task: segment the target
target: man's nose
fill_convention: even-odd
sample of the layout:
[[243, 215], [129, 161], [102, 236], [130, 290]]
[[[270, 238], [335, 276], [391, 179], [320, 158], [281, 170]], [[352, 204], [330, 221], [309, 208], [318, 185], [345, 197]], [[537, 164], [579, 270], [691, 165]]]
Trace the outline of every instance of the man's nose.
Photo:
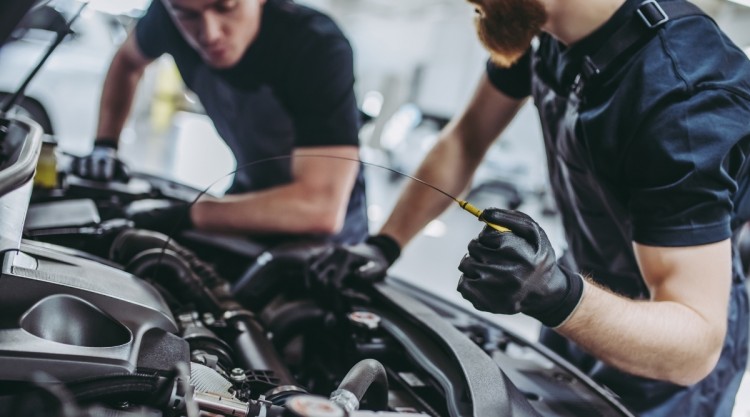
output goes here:
[[221, 35], [221, 25], [219, 17], [210, 11], [203, 14], [200, 36], [200, 43], [206, 45], [211, 45], [220, 39]]

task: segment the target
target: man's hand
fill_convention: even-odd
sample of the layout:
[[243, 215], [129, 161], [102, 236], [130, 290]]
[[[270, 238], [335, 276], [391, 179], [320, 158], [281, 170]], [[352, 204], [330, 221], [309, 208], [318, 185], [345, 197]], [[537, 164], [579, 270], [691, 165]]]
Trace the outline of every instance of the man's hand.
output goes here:
[[96, 144], [90, 154], [86, 156], [73, 159], [72, 169], [74, 174], [82, 178], [99, 181], [113, 181], [127, 182], [130, 178], [127, 166], [117, 158], [117, 149], [109, 145]]
[[468, 252], [458, 268], [463, 273], [458, 285], [458, 291], [478, 309], [495, 313], [507, 314], [524, 313], [536, 318], [549, 327], [555, 327], [563, 323], [576, 308], [583, 294], [583, 281], [581, 276], [558, 266], [554, 251], [545, 233], [537, 223], [521, 212], [497, 209], [486, 209], [479, 219], [509, 228], [511, 232], [502, 233], [486, 226], [476, 239], [472, 240], [468, 247]]
[[320, 283], [339, 289], [347, 283], [357, 282], [372, 283], [382, 280], [385, 276], [387, 269], [393, 264], [400, 254], [400, 248], [397, 242], [387, 235], [376, 235], [368, 238], [365, 242], [354, 245], [346, 245], [334, 248], [313, 259], [309, 268], [310, 277]]

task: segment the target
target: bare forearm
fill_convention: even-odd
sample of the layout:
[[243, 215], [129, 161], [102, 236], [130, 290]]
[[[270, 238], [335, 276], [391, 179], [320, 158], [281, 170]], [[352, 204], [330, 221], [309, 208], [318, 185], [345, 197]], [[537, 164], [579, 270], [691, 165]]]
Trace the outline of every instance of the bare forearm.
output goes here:
[[[398, 202], [388, 220], [382, 228], [381, 233], [388, 234], [398, 241], [403, 248], [417, 233], [433, 219], [440, 215], [453, 201], [449, 198], [430, 188], [417, 182], [410, 182], [404, 189]], [[443, 139], [432, 149], [415, 174], [416, 177], [443, 190], [452, 195], [459, 195], [466, 187], [469, 182], [474, 171], [481, 160], [482, 155], [472, 156], [468, 155], [458, 141]]]
[[[492, 87], [485, 73], [481, 78], [473, 97], [460, 117], [454, 120], [443, 130], [436, 146], [432, 149], [415, 174], [418, 178], [437, 187], [454, 196], [458, 195], [465, 190], [473, 174], [489, 147], [511, 121], [525, 101], [505, 96]], [[408, 184], [394, 210], [380, 232], [390, 235], [403, 247], [427, 224], [445, 210], [453, 202], [450, 198], [415, 181]]]
[[675, 302], [635, 301], [613, 294], [587, 282], [581, 303], [569, 320], [556, 330], [574, 341], [593, 355], [619, 369], [636, 375], [673, 382], [682, 385], [690, 385], [705, 377], [713, 368], [719, 356], [726, 329], [713, 326], [694, 310]]
[[246, 234], [332, 234], [338, 232], [343, 225], [348, 199], [333, 197], [307, 190], [299, 184], [290, 184], [265, 191], [229, 196], [219, 199], [208, 199], [198, 202], [191, 211], [191, 217], [196, 227], [200, 229]]
[[102, 137], [118, 139], [131, 109], [136, 90], [144, 69], [138, 66], [134, 67], [115, 57], [106, 76], [100, 102], [100, 109], [97, 132], [97, 137]]

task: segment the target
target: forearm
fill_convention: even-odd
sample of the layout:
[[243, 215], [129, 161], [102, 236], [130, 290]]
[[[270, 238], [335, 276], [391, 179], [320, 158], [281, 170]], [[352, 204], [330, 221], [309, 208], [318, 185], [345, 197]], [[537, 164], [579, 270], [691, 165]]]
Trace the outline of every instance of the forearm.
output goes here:
[[106, 76], [100, 101], [100, 110], [96, 137], [103, 138], [118, 139], [130, 112], [137, 87], [144, 71], [144, 67], [130, 65], [116, 55]]
[[[485, 73], [481, 78], [474, 95], [461, 115], [449, 123], [442, 132], [437, 144], [430, 152], [415, 174], [416, 177], [443, 190], [453, 196], [457, 196], [465, 190], [473, 174], [490, 146], [511, 121], [521, 107], [524, 101], [503, 95], [491, 85]], [[392, 236], [403, 247], [425, 226], [444, 211], [453, 201], [448, 197], [420, 183], [412, 182], [407, 185], [390, 217], [380, 232]]]
[[635, 301], [616, 295], [587, 282], [580, 304], [573, 314], [557, 331], [577, 343], [585, 350], [605, 362], [626, 372], [645, 377], [669, 381], [681, 385], [690, 385], [705, 377], [714, 367], [718, 359], [726, 330], [726, 326], [713, 326], [694, 310], [682, 304], [665, 301]]
[[220, 199], [205, 199], [198, 202], [191, 210], [191, 218], [196, 227], [200, 229], [245, 234], [334, 234], [342, 228], [346, 213], [348, 196], [335, 196], [306, 189], [302, 184], [293, 183], [288, 185], [273, 188], [268, 190], [228, 196]]
[[[432, 220], [441, 214], [453, 201], [446, 196], [416, 181], [412, 181], [407, 184], [390, 216], [382, 228], [381, 233], [391, 236], [403, 247], [424, 227]], [[469, 155], [459, 141], [444, 137], [437, 144], [430, 152], [415, 173], [416, 177], [443, 190], [449, 194], [456, 196], [464, 191], [470, 180], [483, 155]]]

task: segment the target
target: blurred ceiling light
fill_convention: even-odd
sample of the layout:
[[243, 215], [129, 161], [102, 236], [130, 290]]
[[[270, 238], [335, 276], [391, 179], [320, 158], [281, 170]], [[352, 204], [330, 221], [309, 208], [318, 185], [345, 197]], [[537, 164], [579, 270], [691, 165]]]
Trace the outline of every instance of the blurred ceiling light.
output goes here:
[[750, 7], [750, 0], [729, 0], [730, 2], [738, 4], [743, 6]]
[[384, 98], [380, 92], [376, 91], [369, 91], [364, 95], [364, 99], [361, 108], [364, 113], [373, 118], [376, 118], [380, 113], [382, 109]]
[[370, 221], [375, 222], [379, 222], [383, 220], [385, 214], [384, 209], [380, 206], [376, 204], [370, 204], [368, 207], [368, 217]]
[[446, 233], [447, 227], [445, 223], [439, 220], [433, 220], [423, 229], [423, 234], [430, 237], [437, 238], [443, 237]]
[[422, 119], [422, 114], [418, 107], [412, 103], [406, 103], [399, 108], [396, 112], [384, 125], [380, 141], [383, 148], [389, 150], [394, 150], [398, 145], [404, 141], [412, 130], [418, 126]]

